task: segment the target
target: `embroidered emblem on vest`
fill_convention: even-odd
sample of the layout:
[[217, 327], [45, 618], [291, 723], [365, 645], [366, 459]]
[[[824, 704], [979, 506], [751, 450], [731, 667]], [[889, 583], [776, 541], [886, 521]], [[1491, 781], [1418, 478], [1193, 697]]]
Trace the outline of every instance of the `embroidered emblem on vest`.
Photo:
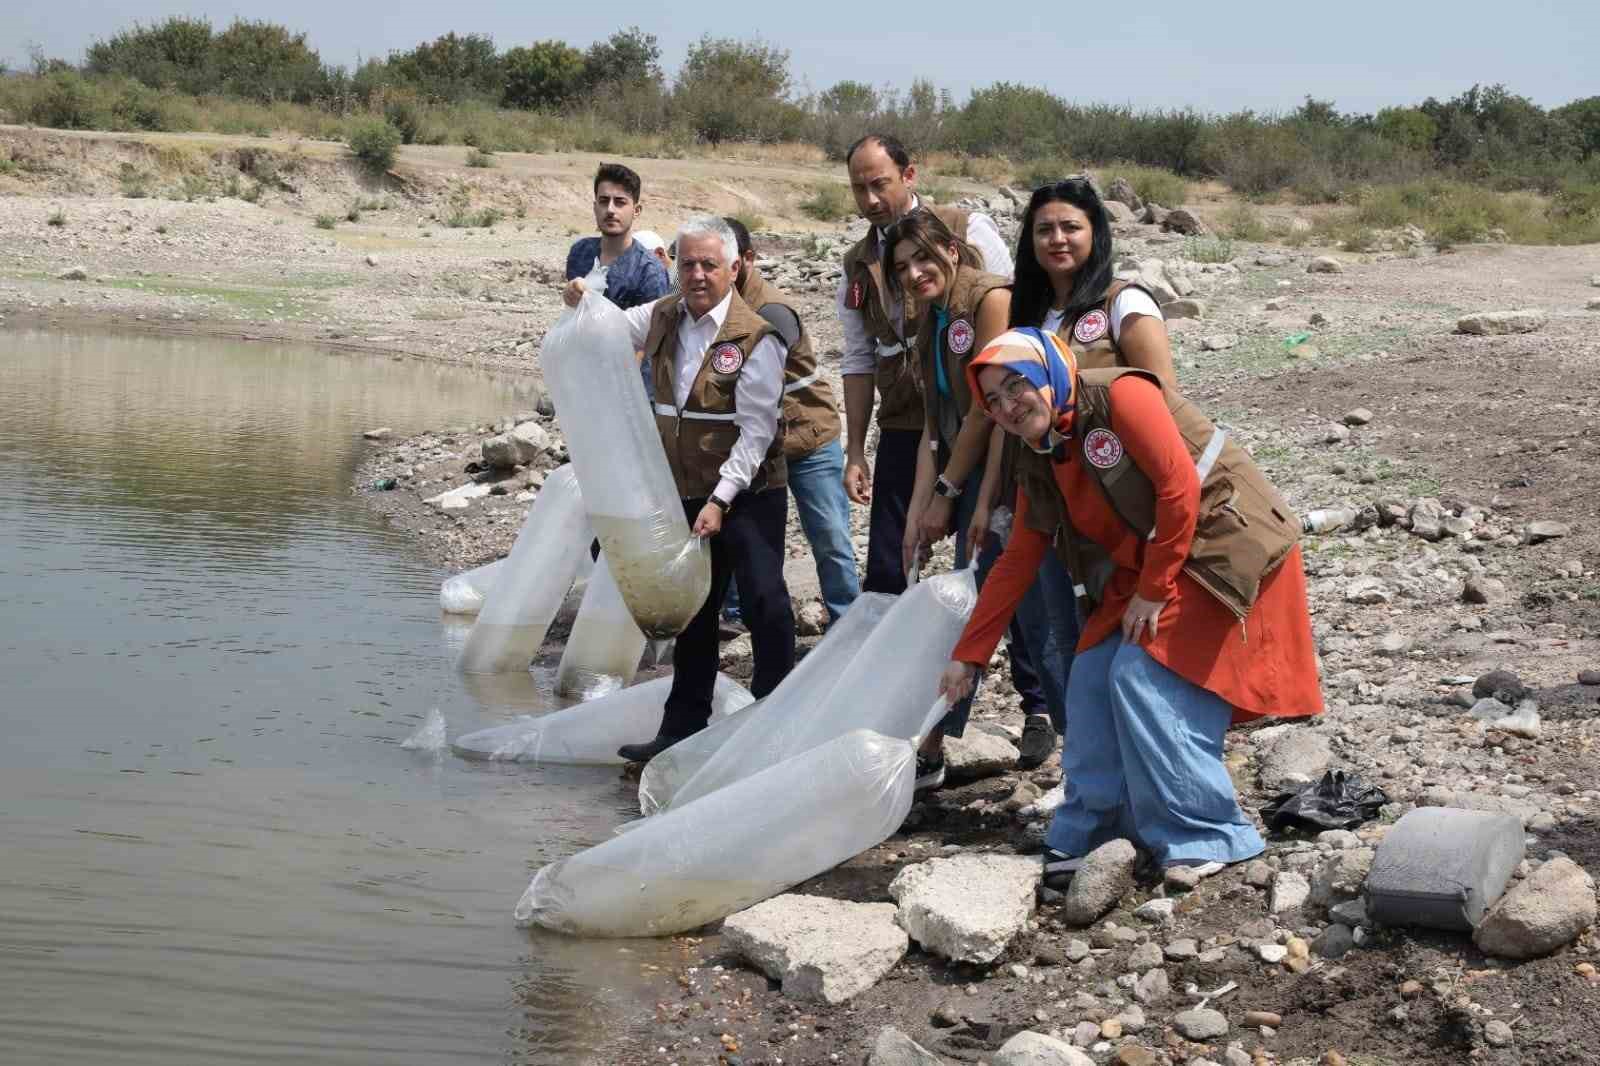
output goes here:
[[711, 366], [714, 371], [720, 374], [731, 374], [737, 372], [742, 366], [744, 359], [743, 354], [738, 346], [731, 342], [726, 342], [714, 348], [711, 358]]
[[860, 310], [864, 304], [864, 286], [859, 279], [852, 282], [846, 295], [846, 307], [850, 310]]
[[972, 350], [975, 338], [974, 328], [965, 318], [959, 318], [951, 322], [947, 330], [946, 342], [950, 351], [958, 356], [966, 354]]
[[1081, 316], [1074, 325], [1073, 332], [1074, 338], [1079, 342], [1085, 344], [1091, 343], [1105, 336], [1109, 327], [1108, 316], [1104, 310], [1098, 308], [1090, 311]]
[[1115, 433], [1106, 429], [1098, 428], [1088, 433], [1083, 442], [1083, 453], [1088, 462], [1097, 468], [1106, 469], [1113, 467], [1121, 460], [1124, 454], [1124, 446]]

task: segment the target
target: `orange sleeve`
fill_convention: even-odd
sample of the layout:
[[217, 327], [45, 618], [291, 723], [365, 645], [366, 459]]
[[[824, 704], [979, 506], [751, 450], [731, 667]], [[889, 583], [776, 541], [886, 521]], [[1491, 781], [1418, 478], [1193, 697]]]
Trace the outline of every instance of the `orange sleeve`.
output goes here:
[[1026, 499], [1019, 490], [1016, 512], [1007, 546], [987, 575], [972, 614], [951, 656], [955, 660], [970, 663], [981, 669], [986, 666], [1018, 606], [1032, 584], [1046, 551], [1051, 548], [1046, 535], [1026, 527]]
[[1155, 493], [1155, 528], [1144, 549], [1142, 566], [1138, 581], [1138, 596], [1149, 601], [1169, 601], [1177, 595], [1176, 581], [1189, 554], [1199, 510], [1200, 485], [1194, 462], [1167, 407], [1160, 388], [1145, 379], [1130, 375], [1116, 379], [1111, 388], [1112, 425], [1133, 461], [1153, 484]]

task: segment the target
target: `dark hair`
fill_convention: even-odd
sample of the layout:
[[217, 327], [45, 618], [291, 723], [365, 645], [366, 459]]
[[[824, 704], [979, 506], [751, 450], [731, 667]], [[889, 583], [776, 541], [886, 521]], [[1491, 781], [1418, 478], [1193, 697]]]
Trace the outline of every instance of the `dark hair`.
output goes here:
[[884, 150], [894, 164], [902, 171], [911, 165], [911, 156], [901, 141], [889, 134], [877, 133], [867, 133], [852, 144], [845, 153], [845, 162], [848, 167], [855, 152], [868, 143], [876, 143]]
[[629, 167], [618, 163], [604, 163], [599, 166], [594, 179], [594, 192], [598, 195], [598, 187], [603, 182], [619, 185], [628, 193], [635, 203], [639, 202], [642, 188], [640, 176]]
[[745, 225], [736, 218], [729, 216], [723, 216], [723, 220], [728, 224], [735, 236], [739, 256], [742, 257], [751, 252], [753, 247], [750, 233]]
[[1019, 229], [1010, 312], [1010, 325], [1014, 328], [1041, 325], [1055, 298], [1052, 282], [1039, 263], [1034, 252], [1032, 228], [1038, 210], [1051, 202], [1064, 202], [1077, 207], [1087, 215], [1093, 231], [1090, 258], [1077, 270], [1066, 310], [1066, 321], [1100, 304], [1113, 279], [1110, 222], [1101, 198], [1087, 177], [1071, 177], [1039, 188], [1032, 193]]
[[[884, 233], [881, 245], [881, 258], [883, 274], [893, 290], [899, 292], [898, 275], [894, 265], [895, 250], [900, 242], [910, 240], [923, 251], [943, 257], [948, 246], [953, 243], [957, 246], [957, 264], [981, 269], [983, 259], [971, 244], [955, 235], [938, 215], [928, 208], [919, 207], [892, 224]], [[945, 270], [946, 285], [952, 282], [954, 267]]]

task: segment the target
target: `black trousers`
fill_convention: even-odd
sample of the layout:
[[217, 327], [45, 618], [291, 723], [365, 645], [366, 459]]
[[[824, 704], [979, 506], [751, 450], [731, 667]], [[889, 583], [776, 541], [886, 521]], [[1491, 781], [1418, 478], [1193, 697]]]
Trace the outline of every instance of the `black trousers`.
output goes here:
[[862, 591], [899, 595], [907, 588], [902, 560], [902, 548], [909, 508], [914, 488], [921, 431], [882, 429], [874, 462], [866, 570]]
[[[720, 656], [718, 635], [721, 609], [731, 580], [736, 576], [740, 592], [741, 616], [751, 635], [755, 670], [750, 691], [759, 699], [772, 691], [792, 669], [795, 659], [795, 632], [792, 605], [783, 575], [784, 543], [788, 504], [788, 489], [741, 493], [724, 519], [720, 533], [710, 539], [713, 578], [708, 598], [675, 644], [673, 683], [665, 708], [661, 733], [679, 739], [707, 726]], [[683, 501], [691, 526], [706, 502], [704, 498]]]

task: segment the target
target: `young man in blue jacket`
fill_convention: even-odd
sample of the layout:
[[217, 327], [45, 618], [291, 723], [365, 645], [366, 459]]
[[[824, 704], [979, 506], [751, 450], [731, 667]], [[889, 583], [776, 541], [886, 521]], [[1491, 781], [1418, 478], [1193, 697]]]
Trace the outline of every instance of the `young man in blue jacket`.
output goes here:
[[628, 167], [617, 163], [601, 164], [594, 178], [594, 217], [600, 236], [581, 238], [570, 248], [565, 271], [566, 280], [583, 279], [587, 291], [600, 292], [623, 310], [658, 300], [670, 291], [671, 284], [666, 270], [656, 256], [633, 238], [633, 227], [642, 209], [640, 176]]

